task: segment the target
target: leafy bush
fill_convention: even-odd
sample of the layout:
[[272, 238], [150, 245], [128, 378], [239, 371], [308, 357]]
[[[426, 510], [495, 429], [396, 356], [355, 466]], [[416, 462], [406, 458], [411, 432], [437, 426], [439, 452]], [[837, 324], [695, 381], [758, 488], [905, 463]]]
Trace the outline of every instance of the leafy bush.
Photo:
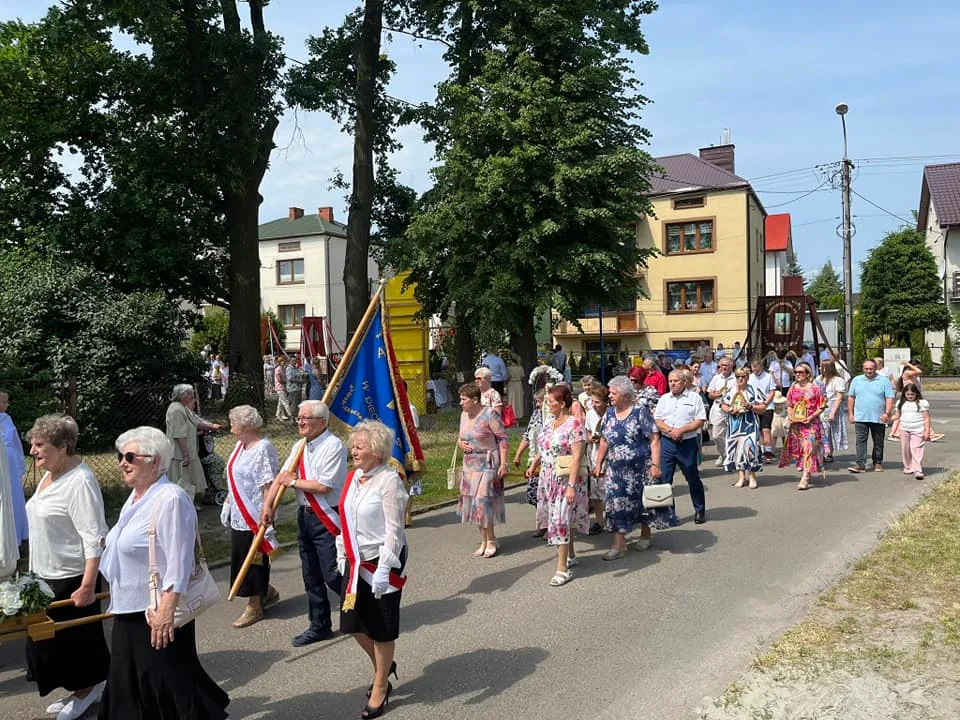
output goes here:
[[940, 368], [940, 374], [946, 376], [951, 376], [955, 374], [956, 370], [953, 352], [953, 342], [949, 328], [945, 333], [944, 345], [942, 350], [942, 354]]

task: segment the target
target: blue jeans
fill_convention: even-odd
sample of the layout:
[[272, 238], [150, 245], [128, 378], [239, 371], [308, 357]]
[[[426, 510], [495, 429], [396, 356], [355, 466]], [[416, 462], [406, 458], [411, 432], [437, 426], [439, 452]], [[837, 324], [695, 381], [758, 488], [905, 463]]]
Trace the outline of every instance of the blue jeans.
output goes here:
[[698, 465], [699, 439], [695, 437], [677, 442], [661, 434], [661, 454], [660, 463], [663, 482], [673, 483], [673, 478], [676, 468], [679, 467], [687, 483], [695, 512], [700, 513], [705, 512], [705, 493], [703, 484], [700, 477]]
[[308, 601], [308, 611], [311, 629], [319, 632], [332, 630], [331, 608], [327, 593], [328, 587], [340, 596], [342, 579], [337, 567], [337, 556], [335, 539], [310, 508], [301, 505], [298, 514], [298, 542], [304, 586]]

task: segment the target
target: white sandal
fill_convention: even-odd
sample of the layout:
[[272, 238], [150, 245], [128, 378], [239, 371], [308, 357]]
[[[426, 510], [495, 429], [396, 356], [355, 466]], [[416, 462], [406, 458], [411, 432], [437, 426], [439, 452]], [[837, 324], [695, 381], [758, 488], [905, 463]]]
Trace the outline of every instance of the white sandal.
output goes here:
[[564, 585], [570, 581], [573, 575], [571, 571], [567, 570], [568, 571], [557, 571], [548, 583], [552, 587], [559, 587]]

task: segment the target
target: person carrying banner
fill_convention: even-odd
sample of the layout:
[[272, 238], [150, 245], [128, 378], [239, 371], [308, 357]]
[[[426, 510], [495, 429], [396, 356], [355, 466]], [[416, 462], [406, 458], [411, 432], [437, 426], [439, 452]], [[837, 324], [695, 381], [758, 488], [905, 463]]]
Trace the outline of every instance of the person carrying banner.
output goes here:
[[338, 571], [335, 538], [340, 532], [340, 521], [336, 506], [346, 475], [346, 450], [341, 441], [329, 431], [329, 407], [321, 401], [306, 400], [300, 404], [297, 419], [298, 431], [305, 446], [296, 467], [292, 467], [299, 453], [299, 443], [295, 444], [283, 468], [271, 485], [263, 504], [260, 522], [269, 527], [274, 522], [273, 499], [281, 485], [296, 490], [298, 505], [298, 540], [305, 591], [307, 595], [310, 624], [306, 630], [292, 639], [292, 646], [299, 647], [334, 637], [326, 588], [340, 593], [342, 577]]
[[397, 667], [394, 660], [395, 642], [399, 635], [399, 614], [402, 590], [406, 581], [407, 545], [404, 529], [404, 510], [407, 494], [399, 474], [389, 466], [395, 436], [393, 431], [381, 422], [366, 419], [354, 427], [350, 437], [351, 453], [356, 469], [347, 478], [339, 504], [342, 532], [336, 539], [338, 568], [343, 577], [343, 605], [340, 617], [341, 633], [352, 634], [373, 664], [374, 677], [367, 694], [369, 699], [361, 714], [361, 718], [375, 718], [383, 714], [393, 688], [388, 680], [391, 673], [397, 678]]
[[[238, 442], [231, 453], [226, 466], [228, 495], [221, 512], [221, 523], [231, 531], [231, 584], [235, 580], [257, 531], [259, 519], [262, 512], [264, 489], [270, 486], [277, 473], [279, 464], [277, 451], [271, 441], [263, 436], [263, 419], [256, 409], [248, 405], [233, 407], [229, 412], [230, 430]], [[232, 625], [235, 629], [247, 627], [262, 619], [265, 608], [279, 601], [279, 593], [270, 583], [270, 555], [278, 545], [275, 529], [270, 525], [242, 584], [236, 594], [249, 600], [242, 614]]]

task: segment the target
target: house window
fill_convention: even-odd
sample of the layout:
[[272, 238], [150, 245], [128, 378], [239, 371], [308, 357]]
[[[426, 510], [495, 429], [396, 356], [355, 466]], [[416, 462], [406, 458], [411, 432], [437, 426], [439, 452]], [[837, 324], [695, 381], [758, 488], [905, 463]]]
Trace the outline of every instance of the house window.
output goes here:
[[705, 204], [705, 200], [704, 196], [699, 196], [695, 197], [681, 198], [673, 200], [673, 208], [677, 210], [697, 208], [702, 208]]
[[300, 251], [301, 248], [299, 239], [296, 241], [282, 242], [278, 243], [278, 252], [289, 252]]
[[281, 260], [277, 262], [277, 285], [304, 283], [304, 259], [296, 259], [294, 260]]
[[299, 328], [302, 324], [303, 317], [305, 316], [305, 305], [300, 304], [298, 305], [282, 305], [278, 306], [278, 316], [280, 321], [285, 328]]
[[665, 228], [666, 236], [666, 244], [665, 253], [669, 255], [691, 253], [714, 252], [713, 220], [701, 220], [701, 221], [667, 224]]
[[666, 286], [667, 304], [667, 313], [674, 314], [704, 312], [712, 312], [716, 311], [715, 302], [715, 279], [700, 280], [668, 282]]
[[[631, 313], [636, 312], [636, 299], [632, 298], [619, 304], [602, 305], [604, 316], [613, 313]], [[582, 308], [580, 317], [587, 318], [597, 318], [601, 306], [594, 304]]]

